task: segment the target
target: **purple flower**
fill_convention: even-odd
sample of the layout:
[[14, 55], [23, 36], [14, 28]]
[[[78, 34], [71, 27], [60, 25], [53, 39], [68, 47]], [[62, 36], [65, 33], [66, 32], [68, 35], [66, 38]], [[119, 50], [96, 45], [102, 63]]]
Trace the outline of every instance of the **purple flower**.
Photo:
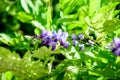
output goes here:
[[65, 41], [61, 41], [60, 44], [62, 46], [65, 48], [68, 48], [70, 44], [70, 43]]
[[43, 38], [46, 39], [51, 39], [52, 37], [52, 32], [44, 30], [42, 30], [41, 36], [42, 40]]
[[[41, 40], [41, 45], [44, 46], [50, 47], [51, 45], [53, 51], [54, 50], [55, 50], [58, 43], [60, 43], [60, 47], [61, 46], [65, 48], [68, 48], [70, 44], [67, 40], [68, 36], [68, 33], [67, 32], [63, 32], [60, 28], [58, 31], [59, 32], [54, 31], [50, 31], [42, 30], [41, 35], [35, 35], [35, 39], [36, 38]], [[79, 46], [80, 48], [80, 50], [84, 50], [84, 44], [80, 44], [79, 42], [81, 42], [77, 40], [81, 40], [84, 39], [84, 35], [82, 34], [78, 34], [78, 36], [77, 36], [74, 34], [71, 35], [72, 38], [73, 46]], [[92, 41], [89, 41], [90, 45], [94, 44], [92, 42]]]
[[42, 38], [46, 37], [47, 35], [47, 31], [46, 30], [42, 30], [41, 37]]
[[63, 38], [67, 38], [68, 37], [68, 33], [67, 32], [63, 32], [62, 35], [63, 36], [65, 37]]
[[111, 49], [113, 53], [115, 52], [117, 48], [113, 48]]
[[71, 35], [72, 38], [73, 46], [79, 46], [80, 48], [80, 50], [84, 50], [84, 44], [79, 44], [79, 41], [77, 40], [83, 40], [84, 39], [84, 35], [82, 34], [78, 34], [78, 36], [77, 36], [74, 34]]
[[53, 32], [53, 37], [55, 42], [57, 42], [59, 39], [60, 41], [63, 33], [61, 29], [60, 30], [59, 28], [58, 33]]
[[49, 46], [52, 46], [52, 50], [55, 50], [56, 48], [56, 42], [55, 42], [51, 40], [50, 42], [49, 40]]
[[94, 42], [90, 40], [88, 40], [89, 45], [92, 46], [93, 46]]
[[44, 40], [44, 38], [41, 43], [43, 45], [45, 45], [47, 41], [48, 40]]
[[118, 48], [113, 50], [113, 51], [116, 56], [120, 56], [120, 47]]
[[114, 38], [112, 44], [111, 43], [112, 48], [113, 49], [111, 49], [114, 54], [114, 55], [119, 56], [120, 56], [120, 38]]
[[47, 32], [47, 38], [50, 38], [51, 39], [53, 35], [52, 32], [48, 31]]
[[64, 48], [68, 48], [70, 44], [69, 42], [65, 42], [64, 47]]
[[84, 39], [84, 35], [82, 34], [78, 34], [78, 40], [83, 40]]
[[114, 47], [120, 47], [120, 38], [114, 38], [113, 42], [112, 43]]
[[41, 34], [41, 41], [42, 39], [41, 44], [47, 46], [52, 46], [52, 50], [55, 50], [57, 45], [58, 40], [59, 41], [61, 46], [65, 47], [63, 48], [68, 48], [70, 43], [68, 42], [67, 41], [68, 33], [66, 32], [62, 32], [61, 28], [60, 30], [59, 28], [58, 33], [55, 31], [50, 32], [50, 31], [43, 30]]
[[78, 44], [78, 45], [80, 48], [80, 50], [84, 50], [84, 44]]
[[52, 38], [56, 38], [57, 36], [57, 35], [56, 31], [52, 31]]
[[61, 29], [59, 29], [58, 32], [58, 36], [62, 36], [62, 32], [63, 33]]
[[34, 34], [34, 38], [39, 39], [42, 37], [36, 34], [35, 36]]
[[61, 32], [63, 33], [59, 36], [58, 34], [59, 38], [59, 40], [62, 41], [66, 41], [67, 37], [68, 37], [68, 33], [66, 32]]
[[55, 44], [53, 45], [52, 46], [52, 51], [56, 49], [56, 44]]
[[71, 35], [72, 39], [72, 40], [76, 40], [77, 38], [75, 34], [73, 34]]
[[77, 40], [72, 40], [73, 44], [73, 46], [77, 46], [78, 42]]

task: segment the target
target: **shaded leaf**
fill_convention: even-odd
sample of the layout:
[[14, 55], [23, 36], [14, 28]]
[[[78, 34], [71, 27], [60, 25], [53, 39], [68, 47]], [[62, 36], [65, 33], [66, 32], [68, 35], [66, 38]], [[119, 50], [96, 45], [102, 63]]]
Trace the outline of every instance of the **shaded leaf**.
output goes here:
[[58, 74], [56, 80], [64, 80], [64, 76], [65, 72], [62, 72]]
[[104, 22], [103, 27], [104, 30], [108, 32], [113, 32], [117, 29], [120, 22], [120, 21], [115, 20], [117, 21], [113, 20], [106, 20], [108, 21]]

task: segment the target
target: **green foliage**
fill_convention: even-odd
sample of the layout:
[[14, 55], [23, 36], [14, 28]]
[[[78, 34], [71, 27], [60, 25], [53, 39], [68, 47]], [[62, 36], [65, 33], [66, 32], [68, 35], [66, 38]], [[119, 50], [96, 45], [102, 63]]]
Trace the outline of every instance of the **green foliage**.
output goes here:
[[[110, 49], [111, 49], [110, 44], [111, 40], [115, 37], [120, 37], [120, 0], [0, 0], [0, 16], [1, 14], [0, 21], [0, 59], [0, 80], [120, 80], [120, 57], [114, 56]], [[67, 50], [62, 47], [57, 46], [57, 48], [55, 51], [51, 51], [51, 47], [41, 46], [40, 44], [41, 40], [34, 38], [33, 34], [40, 34], [42, 29], [43, 30], [53, 31], [52, 30], [58, 31], [58, 28], [68, 32], [70, 37], [74, 32], [74, 34], [83, 33], [85, 38], [84, 40], [85, 48], [82, 52], [78, 48], [71, 45]], [[94, 45], [89, 47], [88, 43], [88, 39], [94, 41]], [[72, 43], [71, 39], [69, 37], [68, 40]], [[61, 45], [58, 42], [57, 45]]]
[[[2, 47], [0, 47], [0, 52], [1, 50], [0, 55], [0, 65], [1, 63], [0, 68], [0, 73], [5, 72], [7, 72], [1, 76], [3, 76], [8, 75], [6, 74], [10, 75], [5, 77], [8, 78], [10, 77], [8, 76], [13, 75], [11, 77], [15, 76], [19, 78], [19, 79], [16, 80], [23, 80], [27, 79], [27, 80], [31, 79], [35, 79], [36, 80], [36, 79], [41, 77], [47, 75], [48, 73], [45, 67], [41, 64], [44, 64], [38, 60], [34, 61], [33, 59], [32, 61], [32, 56], [29, 50], [26, 54], [25, 52], [25, 56], [24, 54], [23, 58], [20, 58], [19, 54], [18, 54], [14, 52], [10, 52], [9, 50]], [[10, 71], [9, 73], [6, 71]], [[11, 73], [12, 71], [12, 74]]]

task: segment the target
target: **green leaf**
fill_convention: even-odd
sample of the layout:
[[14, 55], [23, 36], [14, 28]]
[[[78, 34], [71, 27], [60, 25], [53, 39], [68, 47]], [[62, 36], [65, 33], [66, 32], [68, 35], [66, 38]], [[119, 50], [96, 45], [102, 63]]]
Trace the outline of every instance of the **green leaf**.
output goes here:
[[58, 74], [56, 80], [64, 80], [64, 76], [65, 72], [62, 72]]
[[83, 5], [84, 1], [83, 0], [79, 1], [81, 0], [64, 0], [66, 1], [60, 0], [60, 7], [62, 8], [63, 12], [63, 14], [67, 15], [68, 14], [74, 12], [82, 5]]
[[11, 40], [10, 36], [6, 35], [8, 34], [0, 33], [0, 41], [5, 44], [9, 45], [8, 41], [9, 43]]
[[33, 14], [38, 15], [40, 15], [42, 11], [43, 7], [42, 9], [43, 5], [43, 4], [41, 0], [35, 0], [35, 6], [34, 4]]
[[34, 6], [31, 0], [20, 0], [22, 8], [28, 13], [32, 13], [33, 11]]
[[120, 23], [120, 21], [116, 20], [109, 20], [105, 21], [103, 25], [103, 29], [108, 32], [114, 32], [118, 27]]
[[115, 76], [114, 69], [110, 68], [105, 68], [102, 73], [103, 76], [110, 78], [114, 78]]
[[58, 19], [57, 23], [69, 22], [75, 21], [75, 19], [73, 18], [61, 18], [59, 19]]
[[9, 72], [5, 72], [3, 75], [2, 73], [2, 80], [12, 80], [13, 75], [12, 72], [8, 71]]
[[51, 54], [51, 51], [46, 47], [44, 46], [42, 47], [37, 50], [31, 51], [33, 52], [32, 56], [36, 58], [43, 59]]
[[18, 12], [17, 17], [19, 20], [25, 23], [26, 22], [31, 22], [29, 21], [33, 20], [33, 16], [31, 16], [31, 15], [21, 11], [22, 12]]
[[31, 23], [36, 27], [42, 30], [45, 30], [45, 28], [39, 21], [33, 20]]
[[94, 26], [92, 24], [89, 16], [86, 16], [85, 19], [86, 23], [90, 26]]
[[46, 30], [52, 30], [50, 28], [52, 21], [52, 12], [51, 5], [51, 1], [49, 1], [48, 4], [47, 10], [46, 14], [47, 18]]
[[40, 30], [39, 28], [35, 28], [34, 33], [39, 35], [41, 31]]
[[97, 22], [102, 18], [105, 18], [103, 17], [104, 13], [97, 13], [99, 14], [95, 14], [92, 20], [92, 23], [96, 23]]
[[113, 53], [109, 51], [100, 51], [99, 53], [99, 57], [105, 58], [107, 60], [112, 61], [110, 62], [115, 62], [115, 57], [112, 55]]
[[93, 16], [95, 12], [99, 10], [101, 4], [101, 0], [96, 0], [92, 1], [94, 0], [89, 0], [89, 16], [93, 17], [91, 16]]
[[13, 52], [13, 53], [9, 50], [5, 48], [1, 47], [0, 48], [0, 57], [2, 58], [6, 58], [11, 59], [14, 58], [12, 59], [16, 58], [19, 58], [19, 55], [17, 53]]

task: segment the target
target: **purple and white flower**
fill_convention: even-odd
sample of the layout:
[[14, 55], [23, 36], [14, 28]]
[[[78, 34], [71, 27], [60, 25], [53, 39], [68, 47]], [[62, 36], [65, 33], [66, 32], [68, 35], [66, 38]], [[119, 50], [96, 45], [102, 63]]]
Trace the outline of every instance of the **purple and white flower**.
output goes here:
[[111, 43], [112, 47], [111, 49], [112, 51], [116, 56], [120, 56], [120, 38], [114, 38], [112, 44]]

